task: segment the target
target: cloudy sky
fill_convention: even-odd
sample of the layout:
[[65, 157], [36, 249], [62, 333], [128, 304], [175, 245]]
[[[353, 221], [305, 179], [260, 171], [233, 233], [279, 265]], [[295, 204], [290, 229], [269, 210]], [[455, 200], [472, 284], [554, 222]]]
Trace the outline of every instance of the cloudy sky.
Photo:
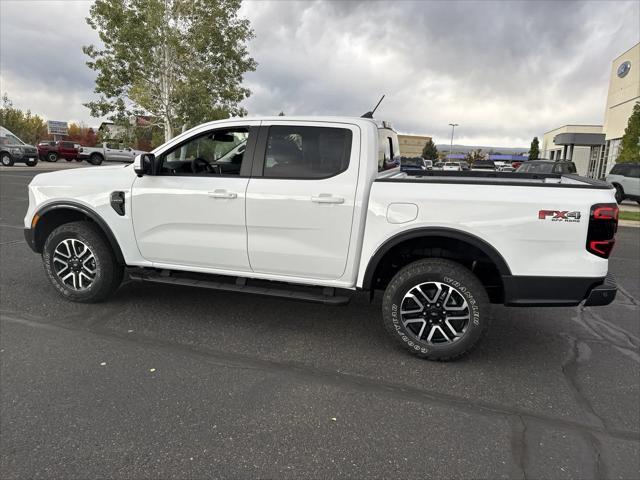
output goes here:
[[[253, 0], [244, 2], [241, 13], [251, 20], [256, 36], [250, 44], [250, 52], [259, 64], [257, 71], [246, 76], [245, 82], [254, 94], [243, 104], [251, 115], [274, 115], [282, 110], [288, 115], [360, 115], [371, 108], [383, 92], [387, 96], [375, 117], [390, 120], [400, 132], [432, 135], [437, 143], [448, 143], [451, 121], [461, 125], [456, 131], [456, 143], [499, 146], [527, 146], [533, 136], [567, 123], [601, 124], [612, 59], [639, 41], [640, 23], [640, 1], [463, 1], [305, 1], [301, 2]], [[35, 112], [48, 119], [77, 121], [96, 126], [101, 120], [91, 118], [82, 103], [92, 98], [94, 72], [87, 68], [81, 46], [97, 42], [97, 35], [85, 22], [91, 2], [59, 1], [0, 0], [0, 90], [7, 93], [16, 106]]]

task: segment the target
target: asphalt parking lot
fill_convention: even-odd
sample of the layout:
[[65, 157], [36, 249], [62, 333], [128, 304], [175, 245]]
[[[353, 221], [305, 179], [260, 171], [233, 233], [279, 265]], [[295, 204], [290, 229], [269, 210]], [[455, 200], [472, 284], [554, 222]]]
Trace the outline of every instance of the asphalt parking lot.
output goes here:
[[23, 242], [22, 221], [27, 205], [26, 186], [38, 168], [0, 171], [0, 417], [1, 478], [208, 478], [212, 477], [323, 478], [551, 478], [555, 479], [638, 478], [640, 470], [640, 228], [620, 228], [611, 266], [621, 288], [613, 305], [597, 308], [508, 309], [496, 306], [492, 328], [482, 345], [469, 357], [454, 363], [433, 363], [410, 357], [388, 340], [380, 319], [380, 297], [370, 303], [367, 295], [357, 295], [347, 307], [330, 307], [261, 297], [150, 284], [125, 283], [110, 302], [96, 305], [73, 304], [61, 299], [46, 280], [40, 260]]

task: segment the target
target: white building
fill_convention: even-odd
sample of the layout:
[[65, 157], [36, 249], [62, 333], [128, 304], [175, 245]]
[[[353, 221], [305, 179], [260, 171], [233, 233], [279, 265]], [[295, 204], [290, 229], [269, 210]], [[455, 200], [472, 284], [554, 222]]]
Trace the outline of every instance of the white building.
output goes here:
[[565, 159], [574, 161], [579, 174], [595, 178], [604, 178], [613, 166], [618, 155], [622, 137], [635, 103], [640, 101], [640, 42], [614, 59], [612, 63], [607, 101], [605, 108], [603, 125], [566, 125], [544, 133], [541, 151], [541, 157], [556, 160]]

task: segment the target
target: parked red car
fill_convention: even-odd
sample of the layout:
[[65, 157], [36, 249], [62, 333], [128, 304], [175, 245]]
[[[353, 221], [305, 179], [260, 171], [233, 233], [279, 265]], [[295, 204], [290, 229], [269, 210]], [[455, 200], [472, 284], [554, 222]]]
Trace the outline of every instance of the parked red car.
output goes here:
[[79, 145], [73, 143], [68, 141], [43, 141], [37, 144], [38, 155], [40, 159], [52, 162], [56, 162], [59, 158], [63, 158], [68, 161], [76, 160], [81, 161], [78, 157]]

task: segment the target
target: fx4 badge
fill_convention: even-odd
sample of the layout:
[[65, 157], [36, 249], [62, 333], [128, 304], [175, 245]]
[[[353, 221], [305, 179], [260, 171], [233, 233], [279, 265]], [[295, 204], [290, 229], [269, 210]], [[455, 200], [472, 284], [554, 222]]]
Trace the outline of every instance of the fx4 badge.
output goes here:
[[580, 222], [581, 214], [579, 211], [567, 211], [545, 210], [540, 210], [537, 217], [541, 220], [549, 219], [556, 222], [560, 221], [569, 222]]

